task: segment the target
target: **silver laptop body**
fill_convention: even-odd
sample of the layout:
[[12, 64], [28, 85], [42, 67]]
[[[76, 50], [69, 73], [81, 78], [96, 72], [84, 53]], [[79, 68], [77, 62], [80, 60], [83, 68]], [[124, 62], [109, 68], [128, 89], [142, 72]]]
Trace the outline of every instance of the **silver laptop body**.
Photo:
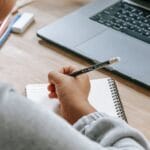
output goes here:
[[[143, 86], [150, 88], [150, 44], [126, 34], [116, 30], [112, 29], [112, 28], [92, 20], [89, 18], [101, 11], [120, 1], [117, 0], [97, 0], [93, 2], [66, 16], [62, 18], [54, 23], [40, 29], [37, 33], [38, 36], [50, 42], [52, 42], [66, 48], [66, 49], [76, 53], [95, 62], [100, 62], [116, 56], [121, 57], [121, 62], [112, 66], [113, 67], [106, 68], [136, 82]], [[145, 0], [138, 0], [142, 3], [136, 3], [136, 1], [128, 1], [132, 5], [137, 5], [145, 9], [150, 10], [150, 1], [146, 0], [146, 7], [144, 1]], [[140, 4], [143, 3], [143, 5]], [[150, 24], [150, 22], [147, 23]]]

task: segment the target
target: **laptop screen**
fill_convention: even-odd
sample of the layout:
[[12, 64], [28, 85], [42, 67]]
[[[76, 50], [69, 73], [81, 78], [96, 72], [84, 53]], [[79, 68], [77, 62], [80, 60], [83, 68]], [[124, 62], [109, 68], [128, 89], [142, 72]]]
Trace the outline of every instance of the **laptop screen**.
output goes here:
[[133, 2], [138, 4], [143, 5], [148, 8], [150, 8], [150, 0], [130, 0]]

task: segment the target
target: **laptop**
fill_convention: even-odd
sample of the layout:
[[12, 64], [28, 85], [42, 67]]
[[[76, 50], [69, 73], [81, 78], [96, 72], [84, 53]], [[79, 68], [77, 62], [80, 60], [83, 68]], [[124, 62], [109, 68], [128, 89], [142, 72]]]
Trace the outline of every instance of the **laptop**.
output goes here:
[[45, 40], [66, 48], [66, 49], [79, 55], [83, 57], [93, 61], [95, 63], [104, 61], [112, 57], [118, 56], [121, 57], [121, 62], [106, 68], [111, 71], [131, 80], [145, 87], [150, 88], [150, 0], [111, 0], [96, 0], [89, 4], [70, 14], [51, 24], [44, 27], [37, 32], [37, 35], [41, 38]]

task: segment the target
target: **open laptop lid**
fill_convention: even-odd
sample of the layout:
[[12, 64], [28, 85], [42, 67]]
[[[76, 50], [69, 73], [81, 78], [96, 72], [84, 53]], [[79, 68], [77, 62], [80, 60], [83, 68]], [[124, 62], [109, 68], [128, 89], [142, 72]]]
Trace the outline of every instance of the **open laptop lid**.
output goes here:
[[[145, 70], [140, 71], [140, 77], [137, 78], [134, 74], [139, 75], [139, 69], [133, 66], [133, 63], [132, 59], [129, 61], [128, 57], [121, 56], [123, 54], [129, 54], [132, 52], [133, 56], [131, 58], [135, 58], [134, 54], [138, 53], [137, 57], [138, 56], [143, 58], [139, 60], [146, 60], [143, 53], [143, 49], [148, 53], [149, 53], [149, 45], [139, 41], [131, 37], [106, 27], [102, 25], [97, 23], [93, 23], [89, 18], [90, 17], [103, 9], [112, 5], [120, 1], [116, 0], [107, 1], [103, 0], [97, 0], [93, 2], [68, 15], [64, 17], [52, 24], [48, 25], [37, 32], [37, 35], [43, 39], [56, 44], [72, 52], [80, 55], [91, 60], [102, 61], [115, 56], [120, 56], [127, 59], [122, 59], [122, 63], [127, 66], [131, 66], [133, 69], [121, 67], [120, 63], [119, 69], [118, 66], [114, 66], [113, 70], [118, 73], [135, 81], [145, 86], [146, 85], [150, 88], [150, 79], [148, 75], [150, 74], [150, 70], [147, 68], [147, 64], [149, 64], [149, 57], [147, 58], [148, 62], [145, 66], [140, 63], [141, 68], [145, 67], [146, 68]], [[134, 51], [130, 51], [127, 53], [128, 48], [134, 50]], [[137, 67], [137, 60], [139, 59], [135, 59], [135, 64]], [[144, 0], [137, 0], [141, 2], [144, 2]], [[109, 50], [109, 53], [106, 54], [107, 50]], [[102, 44], [96, 44], [100, 42]], [[121, 40], [122, 41], [118, 41], [118, 39]], [[142, 49], [142, 54], [140, 53]], [[137, 69], [135, 72], [134, 69]], [[128, 44], [126, 44], [127, 42], [128, 40]], [[126, 65], [126, 61], [128, 64]], [[137, 4], [139, 3], [134, 3]], [[111, 54], [110, 51], [111, 49]], [[119, 55], [118, 53], [119, 50]]]
[[150, 10], [150, 0], [121, 0], [127, 2], [131, 4], [133, 4], [137, 6], [139, 6], [146, 9]]

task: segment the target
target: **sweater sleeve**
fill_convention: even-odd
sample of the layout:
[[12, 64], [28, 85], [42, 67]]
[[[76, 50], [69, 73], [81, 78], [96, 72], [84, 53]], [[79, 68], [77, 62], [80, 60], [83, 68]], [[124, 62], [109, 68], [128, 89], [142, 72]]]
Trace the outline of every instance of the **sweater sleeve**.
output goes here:
[[90, 114], [87, 116], [85, 116], [78, 120], [74, 125], [75, 128], [90, 139], [97, 142], [98, 143], [102, 146], [105, 147], [114, 148], [122, 150], [150, 150], [149, 143], [141, 133], [135, 129], [131, 127], [124, 121], [120, 119], [111, 117], [103, 113], [97, 112], [93, 112], [95, 113]]
[[[13, 89], [9, 86], [0, 82], [0, 150], [132, 150], [141, 150], [145, 149], [148, 150], [148, 145], [143, 137], [136, 131], [135, 131], [122, 122], [118, 123], [118, 121], [110, 118], [100, 113], [95, 113], [81, 119], [74, 125], [77, 130], [76, 130], [63, 119], [52, 112], [46, 108], [31, 102], [31, 101], [20, 95]], [[80, 132], [76, 131], [79, 130]]]

